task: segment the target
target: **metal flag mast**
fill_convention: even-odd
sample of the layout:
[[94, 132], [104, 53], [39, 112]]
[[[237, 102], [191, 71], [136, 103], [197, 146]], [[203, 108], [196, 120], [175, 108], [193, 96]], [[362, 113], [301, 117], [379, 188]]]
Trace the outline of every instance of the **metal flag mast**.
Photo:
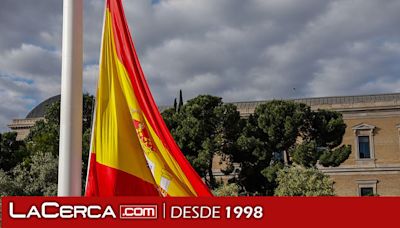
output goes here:
[[82, 148], [82, 82], [83, 60], [83, 0], [63, 0], [63, 25], [62, 48], [62, 69], [61, 92], [60, 130], [59, 153], [58, 186], [58, 196], [81, 196]]

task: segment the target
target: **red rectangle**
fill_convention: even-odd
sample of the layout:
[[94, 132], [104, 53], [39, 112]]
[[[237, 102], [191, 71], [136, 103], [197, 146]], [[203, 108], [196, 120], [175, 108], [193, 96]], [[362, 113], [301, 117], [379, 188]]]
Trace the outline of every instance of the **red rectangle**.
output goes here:
[[88, 228], [92, 227], [99, 228], [140, 227], [144, 228], [157, 227], [191, 228], [228, 227], [301, 227], [316, 228], [322, 227], [327, 228], [348, 227], [352, 226], [365, 228], [386, 227], [399, 227], [399, 219], [400, 197], [199, 197], [195, 198], [181, 197], [174, 198], [146, 197], [3, 197], [2, 201], [2, 228], [18, 228], [22, 227], [35, 228], [66, 228], [72, 227], [77, 228], [81, 227]]

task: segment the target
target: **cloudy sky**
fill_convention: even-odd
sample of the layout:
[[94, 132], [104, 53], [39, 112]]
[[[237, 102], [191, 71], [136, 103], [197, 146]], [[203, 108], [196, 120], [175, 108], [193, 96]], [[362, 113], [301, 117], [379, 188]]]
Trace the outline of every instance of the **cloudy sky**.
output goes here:
[[[260, 100], [265, 99], [400, 92], [400, 0], [210, 0], [124, 0], [125, 10], [139, 56], [153, 94], [159, 105], [171, 105], [179, 89], [183, 89], [185, 100], [204, 93], [222, 96], [226, 101]], [[62, 10], [62, 0], [1, 0], [0, 15], [0, 132], [6, 130], [6, 125], [14, 118], [24, 118], [31, 108], [47, 98], [60, 93]], [[84, 0], [84, 61], [84, 90], [93, 94], [97, 76], [104, 0]]]

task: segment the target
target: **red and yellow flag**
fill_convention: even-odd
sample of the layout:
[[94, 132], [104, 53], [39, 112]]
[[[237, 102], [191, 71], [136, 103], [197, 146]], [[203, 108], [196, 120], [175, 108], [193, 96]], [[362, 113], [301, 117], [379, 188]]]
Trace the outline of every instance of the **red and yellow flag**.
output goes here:
[[175, 196], [211, 196], [210, 191], [186, 159], [173, 139], [160, 114], [152, 96], [139, 62], [126, 21], [121, 0], [107, 0], [106, 6], [103, 38], [100, 62], [100, 70], [93, 130], [92, 135], [91, 149], [86, 189], [86, 196], [114, 196], [119, 195], [142, 196], [146, 195]]

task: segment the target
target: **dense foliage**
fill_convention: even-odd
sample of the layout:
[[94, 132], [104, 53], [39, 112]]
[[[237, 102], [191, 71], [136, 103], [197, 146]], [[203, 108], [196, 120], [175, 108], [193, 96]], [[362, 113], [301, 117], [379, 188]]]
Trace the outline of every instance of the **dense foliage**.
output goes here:
[[[235, 105], [224, 103], [221, 98], [208, 95], [201, 95], [184, 103], [180, 91], [179, 102], [174, 101], [174, 107], [164, 111], [162, 115], [175, 140], [188, 160], [210, 188], [214, 189], [215, 195], [334, 195], [330, 179], [315, 168], [319, 165], [326, 166], [338, 166], [350, 155], [350, 145], [341, 145], [346, 126], [340, 113], [324, 110], [312, 110], [307, 105], [290, 101], [273, 100], [257, 106], [253, 114], [246, 118], [241, 118]], [[15, 133], [0, 133], [0, 195], [55, 195], [57, 183], [57, 167], [59, 143], [60, 102], [48, 107], [44, 120], [38, 121], [24, 141], [17, 141]], [[94, 103], [93, 97], [85, 94], [83, 102], [83, 163], [82, 180], [85, 180], [90, 142], [92, 115]], [[227, 183], [223, 183], [214, 177], [215, 170], [232, 176]], [[219, 161], [221, 170], [216, 170], [215, 164]]]
[[0, 134], [0, 168], [4, 171], [8, 171], [12, 169], [14, 167], [27, 156], [27, 152], [24, 141], [16, 141], [17, 133], [13, 132], [5, 132], [7, 133]]
[[214, 196], [239, 196], [240, 190], [240, 186], [234, 183], [230, 183], [228, 184], [223, 184], [219, 186], [215, 189], [212, 192]]
[[314, 168], [306, 168], [299, 166], [294, 166], [290, 167], [286, 167], [280, 170], [277, 175], [277, 187], [275, 190], [275, 195], [278, 196], [333, 196], [334, 194], [333, 183], [331, 179], [318, 170]]
[[[347, 159], [350, 153], [350, 146], [346, 145], [340, 146], [346, 126], [340, 113], [332, 111], [320, 110], [313, 111], [307, 105], [290, 101], [274, 100], [257, 106], [254, 113], [245, 119], [239, 119], [237, 109], [231, 104], [223, 104], [221, 98], [203, 95], [190, 100], [177, 112], [173, 109], [164, 111], [163, 116], [175, 139], [188, 159], [211, 188], [218, 185], [212, 181], [212, 159], [215, 154], [222, 156], [225, 169], [221, 171], [227, 174], [234, 172], [234, 178], [228, 181], [238, 184], [241, 188], [241, 194], [252, 195], [273, 195], [275, 190], [278, 186], [277, 179], [279, 171], [286, 167], [297, 165], [310, 168], [314, 167], [318, 164], [325, 166], [337, 166]], [[237, 164], [239, 168], [235, 171], [233, 164]]]
[[[45, 119], [37, 121], [24, 141], [16, 141], [16, 133], [3, 133], [1, 139], [1, 145], [0, 162], [4, 161], [0, 168], [0, 195], [55, 195], [57, 190], [58, 162], [59, 140], [60, 112], [60, 102], [57, 102], [46, 108]], [[94, 99], [91, 95], [85, 94], [83, 97], [83, 157], [82, 183], [85, 180], [86, 174], [89, 149], [91, 124]]]
[[[215, 155], [220, 155], [224, 160], [228, 160], [229, 151], [233, 151], [237, 150], [236, 145], [236, 141], [240, 131], [240, 116], [234, 105], [223, 103], [221, 98], [208, 95], [202, 95], [190, 100], [178, 110], [170, 109], [163, 112], [163, 116], [177, 143], [186, 156], [186, 157], [195, 169], [205, 180], [208, 185], [213, 188], [218, 185], [213, 175], [212, 165]], [[227, 169], [233, 169], [230, 165]]]

